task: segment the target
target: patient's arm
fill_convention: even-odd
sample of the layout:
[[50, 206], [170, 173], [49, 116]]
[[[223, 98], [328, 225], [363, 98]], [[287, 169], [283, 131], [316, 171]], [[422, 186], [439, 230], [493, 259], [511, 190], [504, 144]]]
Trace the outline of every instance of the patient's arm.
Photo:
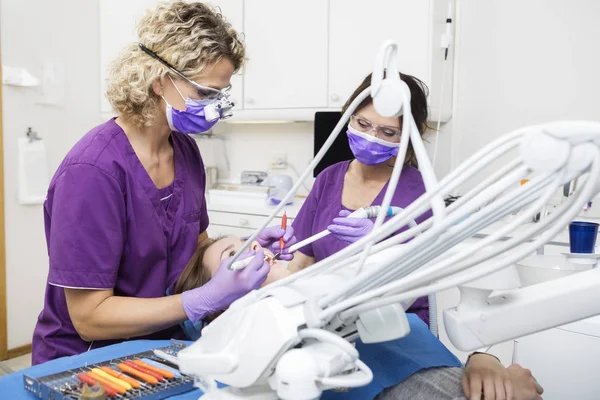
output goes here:
[[308, 256], [298, 251], [294, 255], [293, 260], [289, 262], [288, 266], [288, 270], [292, 272], [297, 272], [307, 267], [316, 263], [316, 259], [314, 257]]

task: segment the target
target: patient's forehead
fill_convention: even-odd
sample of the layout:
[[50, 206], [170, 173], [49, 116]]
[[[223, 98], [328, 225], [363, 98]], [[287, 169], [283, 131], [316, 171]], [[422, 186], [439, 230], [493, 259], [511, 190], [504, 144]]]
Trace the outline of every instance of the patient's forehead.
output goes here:
[[241, 239], [236, 236], [226, 236], [214, 242], [206, 251], [203, 257], [202, 263], [209, 268], [214, 273], [222, 260], [232, 255], [231, 252], [235, 253], [241, 245]]

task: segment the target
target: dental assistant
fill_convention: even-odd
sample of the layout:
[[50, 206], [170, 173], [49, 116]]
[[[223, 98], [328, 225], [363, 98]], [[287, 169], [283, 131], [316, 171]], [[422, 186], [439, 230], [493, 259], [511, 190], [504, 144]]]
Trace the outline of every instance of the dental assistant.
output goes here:
[[[69, 152], [51, 180], [44, 206], [45, 225], [49, 264], [45, 301], [34, 332], [32, 362], [36, 364], [132, 338], [166, 339], [180, 334], [178, 324], [186, 320], [196, 321], [228, 306], [232, 301], [261, 286], [270, 270], [261, 252], [257, 252], [249, 266], [241, 271], [230, 271], [223, 262], [210, 281], [203, 286], [177, 295], [165, 297], [165, 291], [175, 283], [200, 242], [207, 237], [208, 218], [205, 197], [206, 181], [202, 159], [195, 142], [188, 134], [205, 132], [219, 120], [207, 121], [206, 108], [226, 99], [232, 74], [242, 67], [245, 57], [245, 47], [238, 34], [220, 14], [202, 3], [173, 1], [148, 12], [138, 26], [139, 42], [126, 47], [112, 65], [108, 82], [107, 97], [118, 117], [91, 129]], [[264, 230], [258, 239], [264, 247], [277, 246], [282, 236], [290, 246], [295, 241], [290, 231], [274, 227]]]
[[[399, 150], [402, 118], [391, 118], [379, 116], [372, 103], [372, 98], [368, 97], [357, 108], [351, 117], [347, 133], [350, 148], [355, 158], [351, 161], [344, 161], [328, 167], [318, 175], [312, 189], [293, 223], [294, 232], [298, 240], [303, 240], [328, 228], [332, 234], [298, 250], [289, 266], [292, 271], [301, 270], [336, 253], [369, 233], [373, 227], [373, 221], [361, 218], [344, 218], [357, 209], [372, 205], [381, 205]], [[410, 143], [401, 176], [390, 205], [405, 208], [422, 195], [425, 191], [424, 182], [418, 169], [416, 156]], [[425, 132], [428, 113], [427, 90], [424, 84], [412, 76], [401, 74], [401, 78], [408, 86], [411, 92], [411, 106], [413, 117], [421, 135]], [[425, 323], [429, 324], [429, 306], [427, 296], [416, 300], [407, 312], [416, 313]], [[368, 75], [346, 102], [343, 113], [359, 94], [370, 85], [372, 75]], [[431, 214], [427, 212], [416, 219], [417, 223], [429, 218]]]
[[[464, 370], [458, 360], [428, 329], [429, 309], [427, 297], [417, 299], [406, 313], [411, 330], [409, 335], [401, 339], [380, 343], [366, 344], [357, 339], [356, 346], [362, 360], [373, 370], [374, 378], [368, 385], [345, 392], [328, 391], [323, 394], [323, 400], [344, 400], [457, 399], [463, 395], [471, 400], [480, 400], [484, 392], [486, 400], [515, 399], [540, 400], [536, 384], [531, 376], [511, 375], [520, 366], [511, 366], [507, 371], [498, 360], [487, 354], [475, 354]], [[372, 205], [381, 205], [398, 154], [403, 118], [390, 118], [379, 115], [372, 104], [372, 97], [367, 97], [356, 109], [350, 120], [347, 133], [350, 147], [355, 159], [334, 164], [321, 172], [293, 224], [294, 231], [298, 240], [303, 240], [325, 229], [329, 229], [330, 235], [298, 250], [288, 267], [293, 272], [303, 269], [334, 254], [369, 233], [374, 226], [370, 219], [346, 218], [353, 210]], [[424, 182], [418, 170], [414, 149], [409, 145], [401, 176], [390, 205], [405, 208], [425, 192]], [[412, 115], [421, 135], [425, 132], [428, 113], [426, 86], [413, 76], [399, 74], [410, 90]], [[344, 112], [358, 95], [371, 85], [370, 74], [354, 92], [344, 107]], [[416, 219], [418, 223], [430, 217], [432, 213], [428, 212]]]

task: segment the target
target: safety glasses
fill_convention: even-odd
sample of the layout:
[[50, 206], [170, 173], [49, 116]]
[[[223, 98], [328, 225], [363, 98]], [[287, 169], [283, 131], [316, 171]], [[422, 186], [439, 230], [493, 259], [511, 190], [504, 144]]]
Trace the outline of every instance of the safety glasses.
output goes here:
[[203, 86], [191, 80], [178, 70], [176, 69], [163, 59], [154, 52], [142, 44], [140, 42], [138, 45], [140, 49], [153, 58], [160, 62], [167, 67], [171, 71], [179, 77], [183, 79], [192, 85], [196, 90], [200, 99], [217, 100], [228, 96], [231, 89], [231, 85], [221, 90]]
[[383, 125], [375, 125], [370, 121], [360, 116], [356, 115], [352, 115], [350, 123], [352, 127], [361, 132], [366, 133], [374, 131], [377, 137], [393, 143], [399, 142], [400, 138], [402, 132], [400, 128]]

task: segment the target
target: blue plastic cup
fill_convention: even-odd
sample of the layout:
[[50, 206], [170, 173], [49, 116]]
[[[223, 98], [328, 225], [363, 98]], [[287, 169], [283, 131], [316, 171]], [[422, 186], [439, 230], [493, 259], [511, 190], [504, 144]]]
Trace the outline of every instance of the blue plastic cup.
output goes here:
[[572, 221], [569, 226], [570, 250], [571, 253], [587, 253], [585, 254], [595, 253], [595, 248], [599, 224], [595, 223], [578, 221]]

